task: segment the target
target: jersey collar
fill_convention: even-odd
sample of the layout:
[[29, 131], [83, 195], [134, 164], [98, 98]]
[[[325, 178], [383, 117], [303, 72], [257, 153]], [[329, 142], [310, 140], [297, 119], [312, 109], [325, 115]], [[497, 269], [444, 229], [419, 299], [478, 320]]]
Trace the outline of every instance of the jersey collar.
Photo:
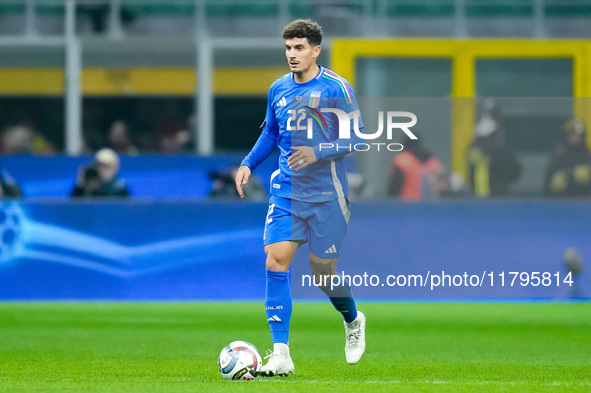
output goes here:
[[310, 80], [306, 82], [302, 83], [299, 83], [295, 81], [294, 73], [292, 72], [290, 72], [291, 79], [292, 79], [294, 83], [301, 86], [302, 85], [306, 85], [306, 84], [311, 82], [320, 78], [324, 72], [324, 67], [318, 64], [319, 70], [316, 76]]

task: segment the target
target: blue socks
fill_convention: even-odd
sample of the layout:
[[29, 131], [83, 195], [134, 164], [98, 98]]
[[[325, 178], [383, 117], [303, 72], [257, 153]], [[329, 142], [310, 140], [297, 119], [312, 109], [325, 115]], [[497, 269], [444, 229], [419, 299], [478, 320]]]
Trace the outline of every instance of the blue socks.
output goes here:
[[[266, 276], [265, 310], [270, 328], [273, 343], [277, 343], [288, 344], [289, 334], [290, 320], [292, 312], [292, 303], [290, 277], [289, 272], [277, 271], [273, 271], [266, 269]], [[347, 323], [353, 322], [357, 316], [357, 312], [356, 303], [352, 293], [348, 280], [342, 279], [340, 285], [331, 289], [330, 285], [321, 287], [321, 288], [328, 296], [335, 309], [340, 312]]]
[[291, 293], [290, 276], [289, 272], [277, 271], [273, 271], [266, 269], [266, 282], [265, 305], [266, 313], [271, 332], [273, 343], [288, 343], [290, 320], [292, 312], [292, 300]]
[[352, 322], [356, 319], [357, 315], [356, 303], [351, 290], [349, 282], [343, 277], [341, 277], [340, 284], [331, 289], [330, 283], [328, 286], [321, 286], [321, 288], [328, 296], [335, 309], [343, 315], [344, 320], [348, 323]]

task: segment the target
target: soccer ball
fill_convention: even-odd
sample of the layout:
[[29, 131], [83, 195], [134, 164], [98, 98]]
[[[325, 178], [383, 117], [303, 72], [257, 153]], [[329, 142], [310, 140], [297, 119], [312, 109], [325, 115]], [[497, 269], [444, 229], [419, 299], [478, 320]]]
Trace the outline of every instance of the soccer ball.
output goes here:
[[223, 377], [228, 380], [253, 380], [261, 370], [262, 364], [262, 359], [258, 351], [254, 345], [244, 341], [234, 341], [223, 348], [218, 359], [219, 370]]

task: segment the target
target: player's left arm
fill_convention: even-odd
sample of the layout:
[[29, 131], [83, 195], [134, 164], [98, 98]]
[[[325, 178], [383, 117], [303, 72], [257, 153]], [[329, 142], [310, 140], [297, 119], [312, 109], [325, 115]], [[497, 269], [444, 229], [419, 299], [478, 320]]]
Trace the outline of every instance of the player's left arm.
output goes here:
[[[342, 138], [335, 140], [329, 144], [323, 144], [315, 146], [298, 146], [292, 148], [292, 153], [288, 161], [290, 169], [298, 171], [316, 162], [321, 159], [326, 160], [332, 160], [346, 155], [354, 151], [354, 146], [359, 143], [363, 143], [364, 141], [351, 127], [351, 134], [350, 138]], [[363, 134], [363, 127], [359, 127], [359, 131]]]
[[292, 153], [288, 160], [289, 169], [298, 171], [318, 161], [314, 147], [306, 146], [298, 146], [292, 148]]
[[[341, 157], [354, 151], [354, 146], [359, 143], [363, 143], [364, 141], [354, 130], [351, 123], [351, 133], [350, 138], [343, 138], [337, 139], [328, 144], [323, 144], [315, 146], [297, 146], [292, 148], [292, 153], [288, 161], [290, 169], [298, 171], [316, 162], [321, 159], [326, 160], [331, 160]], [[359, 131], [363, 134], [363, 126], [359, 127]]]
[[[356, 132], [353, 126], [353, 120], [351, 120], [350, 137], [337, 139], [327, 144], [321, 144], [313, 147], [317, 160], [333, 160], [344, 156], [354, 151], [355, 151], [355, 145], [364, 143], [365, 139]], [[364, 129], [359, 116], [360, 125], [358, 127], [359, 134], [363, 135], [363, 129]]]
[[306, 146], [299, 146], [292, 148], [293, 152], [288, 162], [290, 169], [298, 171], [320, 160], [330, 160], [342, 157], [352, 152], [356, 144], [363, 143], [364, 139], [354, 130], [355, 122], [357, 122], [357, 129], [362, 136], [363, 134], [363, 124], [356, 98], [350, 85], [346, 84], [348, 88], [348, 94], [342, 95], [342, 90], [337, 90], [333, 92], [334, 101], [331, 106], [336, 108], [349, 115], [350, 138], [338, 138], [330, 143], [317, 145], [312, 147]]

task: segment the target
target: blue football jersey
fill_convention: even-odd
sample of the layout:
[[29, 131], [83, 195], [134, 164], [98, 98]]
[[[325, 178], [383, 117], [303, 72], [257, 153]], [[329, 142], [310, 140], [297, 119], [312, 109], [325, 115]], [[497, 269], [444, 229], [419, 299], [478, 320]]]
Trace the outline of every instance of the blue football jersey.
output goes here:
[[[354, 150], [354, 145], [363, 141], [353, 130], [357, 120], [357, 130], [362, 131], [363, 127], [359, 110], [352, 88], [346, 80], [328, 69], [321, 67], [315, 78], [305, 83], [296, 83], [292, 72], [275, 81], [269, 89], [265, 123], [258, 141], [242, 163], [253, 169], [268, 156], [277, 146], [280, 150], [278, 168], [271, 176], [270, 193], [277, 196], [307, 202], [324, 202], [343, 197], [349, 197], [344, 156]], [[292, 171], [287, 164], [293, 148], [297, 146], [309, 146], [314, 148], [318, 161], [298, 171]]]

